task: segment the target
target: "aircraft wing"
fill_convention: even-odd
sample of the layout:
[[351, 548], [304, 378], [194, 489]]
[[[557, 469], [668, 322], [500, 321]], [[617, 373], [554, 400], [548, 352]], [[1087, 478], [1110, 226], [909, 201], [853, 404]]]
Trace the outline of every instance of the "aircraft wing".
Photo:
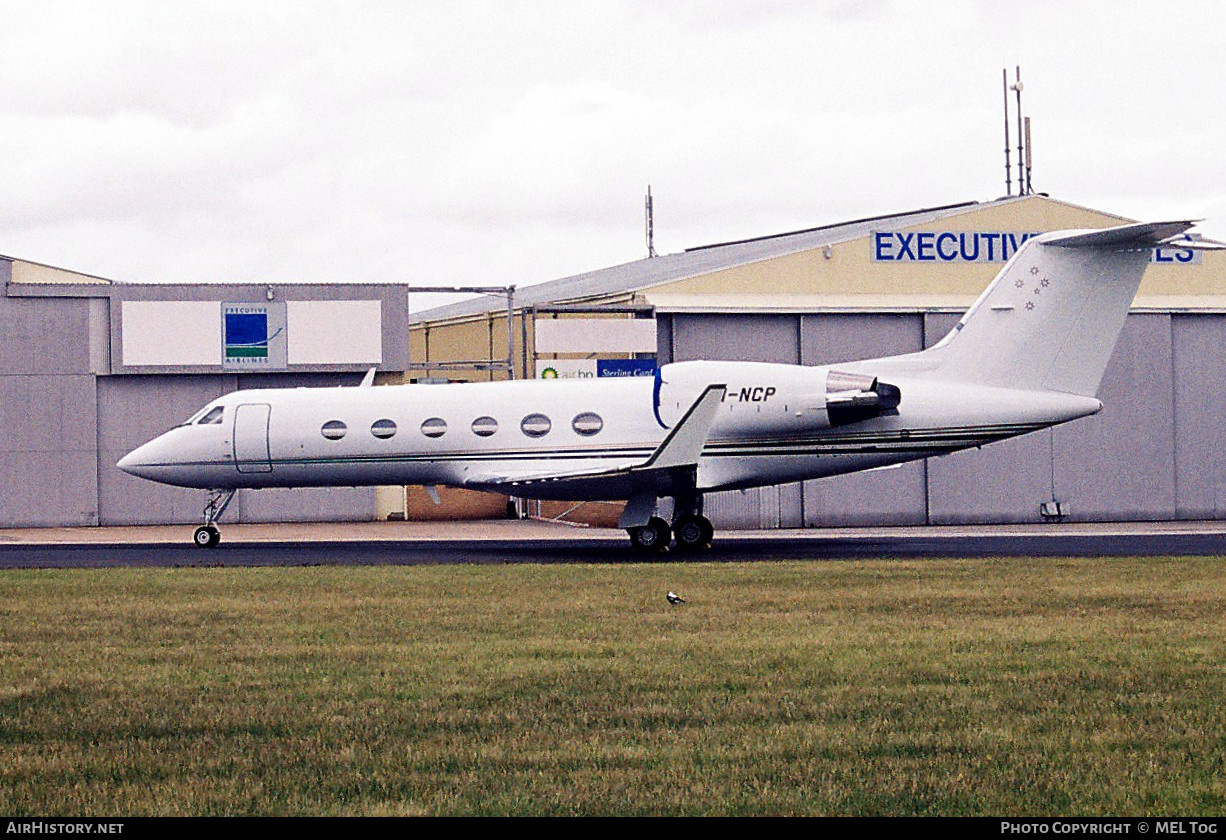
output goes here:
[[464, 482], [465, 486], [510, 493], [559, 498], [629, 498], [641, 489], [650, 487], [655, 492], [666, 492], [676, 487], [692, 486], [695, 471], [717, 410], [725, 395], [726, 385], [709, 385], [646, 461], [613, 468], [586, 469], [569, 471], [486, 473], [471, 474]]

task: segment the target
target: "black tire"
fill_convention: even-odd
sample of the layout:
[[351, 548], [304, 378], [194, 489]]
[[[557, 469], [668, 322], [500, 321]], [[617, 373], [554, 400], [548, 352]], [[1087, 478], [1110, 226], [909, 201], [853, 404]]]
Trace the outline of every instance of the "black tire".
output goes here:
[[196, 529], [193, 536], [193, 542], [197, 547], [206, 548], [214, 548], [220, 541], [220, 532], [215, 526], [205, 525]]
[[653, 516], [646, 525], [640, 527], [628, 529], [631, 542], [635, 550], [644, 553], [657, 553], [665, 551], [671, 541], [672, 536], [670, 528], [664, 520]]
[[679, 549], [688, 550], [697, 550], [709, 547], [714, 535], [714, 527], [706, 517], [699, 515], [686, 515], [679, 518], [674, 525], [674, 531]]

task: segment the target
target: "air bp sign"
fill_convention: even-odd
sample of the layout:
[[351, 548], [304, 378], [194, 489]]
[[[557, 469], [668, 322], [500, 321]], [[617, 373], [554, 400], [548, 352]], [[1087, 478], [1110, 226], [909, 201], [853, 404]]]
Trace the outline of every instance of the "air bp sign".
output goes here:
[[285, 302], [249, 303], [226, 302], [221, 304], [222, 350], [222, 370], [234, 371], [287, 370], [286, 306]]

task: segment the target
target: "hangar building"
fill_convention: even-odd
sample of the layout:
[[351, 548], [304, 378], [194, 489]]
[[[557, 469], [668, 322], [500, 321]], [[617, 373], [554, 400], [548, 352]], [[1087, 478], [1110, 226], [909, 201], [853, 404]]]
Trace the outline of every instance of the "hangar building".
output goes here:
[[[124, 453], [184, 420], [213, 398], [238, 388], [310, 385], [356, 385], [370, 366], [396, 378], [407, 369], [408, 296], [405, 286], [331, 284], [271, 285], [126, 284], [9, 257], [0, 257], [0, 480], [0, 527], [199, 522], [204, 493], [159, 485], [122, 474], [114, 465]], [[239, 492], [226, 514], [226, 521], [371, 520], [377, 513], [375, 488], [343, 488], [323, 490]]]
[[[690, 249], [516, 290], [513, 318], [496, 300], [465, 301], [412, 316], [410, 352], [415, 370], [455, 378], [498, 378], [497, 365], [463, 373], [449, 362], [501, 359], [522, 375], [594, 376], [615, 359], [623, 363], [616, 373], [649, 372], [652, 362], [718, 359], [820, 364], [916, 351], [941, 339], [1027, 236], [1056, 229], [1108, 227], [1131, 220], [1035, 194], [983, 202], [971, 202]], [[841, 525], [992, 523], [1030, 522], [1055, 517], [1078, 522], [1226, 518], [1226, 433], [1217, 416], [1217, 396], [1226, 389], [1226, 253], [1158, 249], [1147, 272], [1099, 392], [1106, 408], [1094, 417], [976, 450], [872, 472], [708, 496], [706, 511], [718, 527], [772, 528]], [[649, 321], [650, 346], [641, 342], [642, 324], [609, 341], [618, 321]], [[565, 321], [571, 344], [557, 341], [555, 321]], [[573, 340], [587, 334], [589, 347]]]

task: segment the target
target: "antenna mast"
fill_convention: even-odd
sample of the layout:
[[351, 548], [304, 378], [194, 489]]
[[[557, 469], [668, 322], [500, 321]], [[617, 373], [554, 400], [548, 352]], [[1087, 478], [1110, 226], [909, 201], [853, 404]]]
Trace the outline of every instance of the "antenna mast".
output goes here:
[[648, 258], [653, 258], [657, 256], [654, 246], [654, 234], [653, 203], [650, 184], [648, 184], [645, 202], [645, 216], [646, 238], [648, 253]]
[[1019, 196], [1028, 194], [1025, 174], [1023, 121], [1021, 99], [1023, 85], [1020, 79], [1020, 64], [1016, 68], [1016, 81], [1012, 88], [1016, 93], [1017, 106], [1018, 150], [1018, 168]]
[[1012, 171], [1010, 153], [1010, 133], [1008, 107], [1009, 103], [1008, 91], [1009, 89], [1007, 78], [1007, 68], [1002, 68], [1002, 83], [1004, 110], [1004, 123], [1006, 170], [1006, 196], [1012, 196], [1012, 184], [1011, 179]]
[[1031, 122], [1029, 115], [1025, 119], [1025, 141], [1026, 159], [1025, 163], [1026, 175], [1026, 194], [1032, 194], [1031, 173], [1032, 162], [1031, 159], [1032, 149], [1030, 129]]

